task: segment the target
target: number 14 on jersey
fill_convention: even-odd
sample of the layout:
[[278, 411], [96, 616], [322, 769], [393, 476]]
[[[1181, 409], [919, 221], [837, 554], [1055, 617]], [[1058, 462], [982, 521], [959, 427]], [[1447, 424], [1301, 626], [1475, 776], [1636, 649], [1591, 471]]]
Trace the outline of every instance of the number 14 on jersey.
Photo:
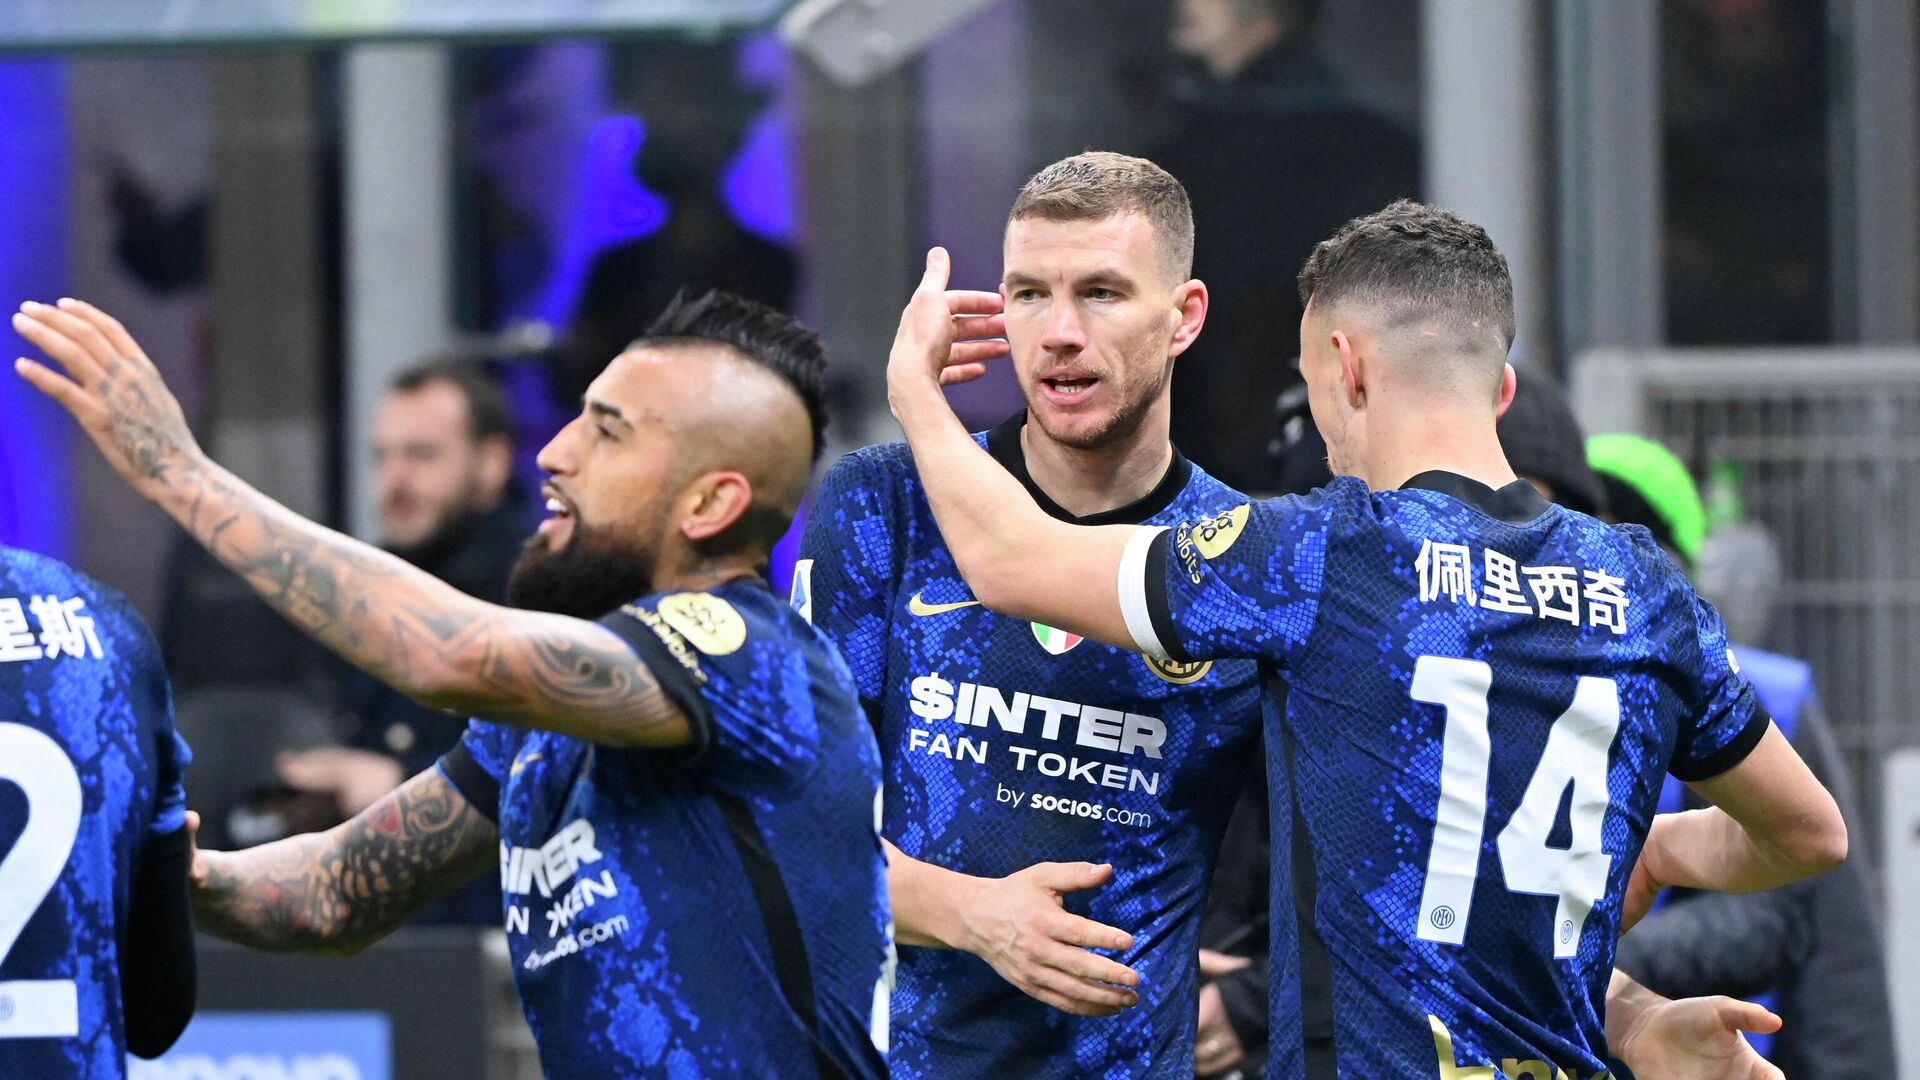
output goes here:
[[[1495, 842], [1507, 887], [1511, 892], [1557, 897], [1552, 944], [1555, 958], [1575, 957], [1586, 918], [1604, 893], [1613, 856], [1601, 850], [1602, 826], [1610, 801], [1607, 779], [1608, 758], [1621, 721], [1617, 684], [1609, 678], [1580, 677], [1571, 706], [1552, 723], [1544, 749], [1518, 806]], [[1485, 662], [1423, 655], [1417, 662], [1410, 692], [1413, 699], [1445, 708], [1440, 785], [1433, 840], [1418, 916], [1418, 938], [1458, 946], [1465, 940], [1479, 866], [1488, 801], [1488, 782], [1492, 748], [1488, 725], [1488, 697], [1494, 673]], [[1570, 784], [1571, 843], [1564, 849], [1547, 844], [1563, 798]]]

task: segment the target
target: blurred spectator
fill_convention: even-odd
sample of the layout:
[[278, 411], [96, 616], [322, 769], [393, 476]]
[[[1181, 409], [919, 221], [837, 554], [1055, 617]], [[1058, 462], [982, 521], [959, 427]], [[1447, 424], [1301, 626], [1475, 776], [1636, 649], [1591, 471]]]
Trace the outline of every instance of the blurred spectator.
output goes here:
[[577, 398], [594, 375], [643, 331], [647, 323], [683, 288], [693, 294], [717, 287], [784, 311], [792, 309], [799, 272], [791, 252], [743, 228], [726, 202], [722, 186], [728, 168], [741, 151], [755, 117], [765, 105], [764, 95], [737, 79], [732, 46], [697, 47], [677, 42], [670, 50], [651, 49], [626, 57], [617, 67], [636, 71], [630, 106], [639, 113], [646, 131], [633, 165], [641, 182], [666, 201], [668, 217], [658, 232], [605, 250], [594, 260], [561, 352], [558, 397], [568, 403]]
[[[1796, 1080], [1896, 1076], [1888, 992], [1865, 855], [1857, 849], [1845, 864], [1824, 875], [1770, 892], [1743, 896], [1675, 891], [1620, 943], [1617, 965], [1649, 988], [1671, 997], [1717, 994], [1751, 997], [1771, 992], [1768, 1004], [1784, 1019], [1784, 1027], [1765, 1050], [1772, 1061]], [[1689, 471], [1669, 450], [1637, 435], [1604, 435], [1590, 440], [1590, 460], [1605, 482], [1617, 519], [1646, 526], [1683, 566], [1690, 566], [1702, 547], [1707, 516]], [[1736, 643], [1740, 665], [1778, 726], [1833, 794], [1854, 827], [1858, 821], [1847, 774], [1823, 712], [1810, 667], [1801, 661]], [[1664, 812], [1701, 806], [1700, 800], [1670, 778], [1660, 808]]]
[[1274, 401], [1298, 376], [1286, 361], [1297, 353], [1301, 311], [1294, 276], [1314, 245], [1350, 218], [1381, 208], [1395, 197], [1417, 194], [1420, 160], [1415, 136], [1360, 103], [1315, 49], [1320, 0], [1180, 0], [1176, 8], [1172, 45], [1187, 61], [1172, 76], [1173, 127], [1167, 143], [1149, 155], [1184, 182], [1194, 203], [1196, 275], [1210, 286], [1211, 304], [1206, 331], [1175, 367], [1172, 438], [1191, 458], [1231, 485], [1258, 493], [1278, 488], [1266, 448], [1244, 432], [1269, 430]]
[[[467, 593], [495, 603], [504, 601], [506, 576], [531, 528], [524, 498], [511, 496], [513, 451], [510, 414], [500, 389], [482, 369], [458, 362], [435, 362], [408, 371], [397, 377], [374, 422], [374, 452], [383, 548]], [[371, 677], [357, 671], [344, 677], [342, 706], [357, 725], [346, 746], [283, 754], [277, 766], [283, 781], [298, 790], [329, 796], [341, 820], [355, 814], [450, 750], [466, 728], [465, 718], [423, 707]]]

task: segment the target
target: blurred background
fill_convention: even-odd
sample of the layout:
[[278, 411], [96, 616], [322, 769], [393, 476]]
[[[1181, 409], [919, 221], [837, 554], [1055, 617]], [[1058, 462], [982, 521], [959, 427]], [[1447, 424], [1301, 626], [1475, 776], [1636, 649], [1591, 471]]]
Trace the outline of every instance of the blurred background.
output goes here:
[[[1519, 301], [1517, 367], [1561, 380], [1587, 432], [1639, 432], [1674, 450], [1703, 491], [1706, 537], [1695, 566], [1742, 641], [1808, 661], [1855, 801], [1854, 851], [1866, 867], [1908, 1062], [1920, 1065], [1920, 781], [1920, 276], [1920, 20], [1907, 0], [455, 0], [276, 0], [264, 3], [0, 0], [0, 298], [87, 297], [126, 321], [167, 375], [213, 454], [285, 502], [486, 595], [535, 513], [533, 454], [572, 412], [585, 384], [681, 286], [723, 286], [796, 312], [823, 334], [834, 362], [832, 453], [896, 436], [882, 393], [886, 346], [929, 243], [949, 246], [961, 287], [994, 287], [1005, 214], [1020, 183], [1040, 165], [1088, 147], [1152, 156], [1189, 186], [1197, 220], [1196, 272], [1214, 292], [1209, 327], [1176, 375], [1176, 440], [1197, 461], [1247, 491], [1278, 491], [1299, 420], [1288, 402], [1299, 310], [1293, 275], [1312, 245], [1348, 218], [1413, 194], [1485, 223], [1512, 263]], [[253, 843], [348, 815], [446, 747], [458, 725], [408, 708], [314, 653], [110, 476], [49, 405], [12, 378], [0, 379], [0, 542], [61, 555], [128, 593], [163, 638], [196, 768], [190, 785], [216, 845]], [[351, 1076], [512, 1075], [531, 1066], [493, 943], [460, 930], [428, 931], [350, 962], [262, 961], [212, 952], [209, 1007], [341, 1008], [326, 1036], [386, 1047]], [[955, 394], [964, 418], [983, 428], [1019, 407], [1011, 379], [990, 379]], [[415, 981], [429, 968], [470, 988], [425, 1002]], [[487, 919], [486, 896], [436, 917], [453, 925]], [[457, 1025], [439, 1046], [422, 1046], [419, 1024]]]

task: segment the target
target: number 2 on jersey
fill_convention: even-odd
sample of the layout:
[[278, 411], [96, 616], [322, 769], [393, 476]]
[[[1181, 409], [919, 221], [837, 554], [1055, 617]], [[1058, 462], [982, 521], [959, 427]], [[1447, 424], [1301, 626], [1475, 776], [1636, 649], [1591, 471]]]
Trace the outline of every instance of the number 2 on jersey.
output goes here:
[[[1610, 802], [1606, 763], [1621, 720], [1617, 684], [1609, 678], [1580, 677], [1572, 703], [1551, 726], [1543, 753], [1513, 815], [1495, 843], [1509, 891], [1557, 897], [1553, 926], [1554, 957], [1574, 957], [1586, 918], [1604, 892], [1613, 856], [1601, 851], [1602, 827]], [[1488, 800], [1488, 778], [1492, 750], [1487, 717], [1493, 670], [1484, 662], [1424, 655], [1417, 660], [1411, 691], [1413, 700], [1443, 706], [1445, 713], [1440, 784], [1433, 842], [1418, 915], [1417, 936], [1423, 940], [1460, 946], [1464, 941], [1478, 872]], [[1564, 849], [1547, 845], [1562, 798], [1571, 783], [1571, 843]]]
[[[0, 860], [0, 965], [5, 959], [65, 867], [79, 829], [83, 805], [82, 787], [74, 767], [57, 743], [40, 731], [20, 724], [0, 722], [0, 780], [17, 784], [26, 796], [26, 823], [16, 843]], [[0, 980], [0, 1040], [15, 1038], [73, 1037], [79, 1033], [76, 986], [72, 980]]]

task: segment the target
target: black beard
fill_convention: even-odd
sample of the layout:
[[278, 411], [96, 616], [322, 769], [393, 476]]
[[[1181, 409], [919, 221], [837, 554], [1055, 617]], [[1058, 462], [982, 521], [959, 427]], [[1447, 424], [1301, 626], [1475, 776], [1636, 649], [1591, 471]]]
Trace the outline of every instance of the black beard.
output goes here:
[[538, 533], [527, 541], [511, 570], [507, 586], [507, 602], [512, 607], [596, 620], [653, 591], [650, 574], [651, 557], [640, 545], [624, 544], [577, 521], [567, 545], [552, 551]]

